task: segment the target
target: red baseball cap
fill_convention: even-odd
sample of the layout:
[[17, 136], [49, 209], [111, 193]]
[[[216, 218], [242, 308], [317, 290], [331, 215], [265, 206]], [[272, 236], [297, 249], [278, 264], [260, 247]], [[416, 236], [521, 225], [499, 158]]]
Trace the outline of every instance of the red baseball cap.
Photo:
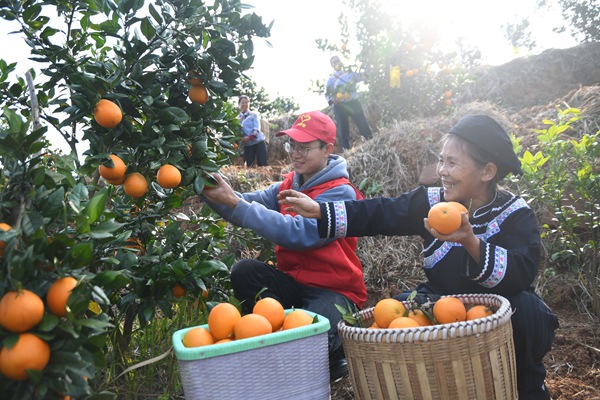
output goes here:
[[321, 111], [312, 111], [300, 115], [291, 128], [280, 132], [276, 134], [276, 137], [287, 135], [297, 142], [305, 143], [316, 140], [320, 140], [326, 143], [335, 143], [336, 135], [336, 126], [332, 119]]

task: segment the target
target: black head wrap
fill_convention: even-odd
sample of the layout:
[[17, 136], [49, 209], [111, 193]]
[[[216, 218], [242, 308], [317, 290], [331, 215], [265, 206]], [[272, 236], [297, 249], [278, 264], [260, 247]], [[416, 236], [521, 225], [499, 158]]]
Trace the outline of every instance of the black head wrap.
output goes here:
[[463, 117], [455, 126], [450, 129], [449, 133], [455, 135], [468, 142], [479, 149], [489, 157], [489, 161], [496, 164], [498, 178], [501, 179], [511, 172], [518, 175], [522, 175], [521, 163], [514, 151], [510, 138], [504, 129], [492, 118], [486, 115], [480, 115], [470, 114]]

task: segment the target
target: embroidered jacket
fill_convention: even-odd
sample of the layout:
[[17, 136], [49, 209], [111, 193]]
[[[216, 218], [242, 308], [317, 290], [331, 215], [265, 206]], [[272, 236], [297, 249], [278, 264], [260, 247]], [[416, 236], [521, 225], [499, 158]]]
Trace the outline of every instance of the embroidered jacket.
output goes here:
[[423, 221], [432, 205], [444, 200], [442, 188], [420, 187], [397, 198], [378, 198], [359, 201], [320, 203], [322, 219], [318, 223], [320, 237], [370, 236], [380, 235], [395, 236], [419, 235], [423, 240], [423, 267], [431, 287], [439, 294], [492, 293], [509, 296], [530, 288], [538, 269], [540, 256], [540, 236], [534, 213], [522, 198], [505, 191], [498, 191], [490, 203], [476, 210], [470, 210], [469, 219], [475, 233], [480, 239], [481, 255], [478, 264], [459, 243], [438, 241], [425, 229]]

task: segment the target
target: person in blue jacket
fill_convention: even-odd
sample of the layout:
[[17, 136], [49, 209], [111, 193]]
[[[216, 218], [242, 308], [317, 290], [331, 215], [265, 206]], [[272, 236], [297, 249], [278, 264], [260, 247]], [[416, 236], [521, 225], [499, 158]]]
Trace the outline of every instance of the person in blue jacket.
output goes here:
[[250, 100], [248, 96], [243, 95], [239, 97], [238, 104], [240, 109], [240, 113], [238, 117], [241, 125], [243, 136], [241, 140], [246, 166], [251, 167], [256, 165], [261, 166], [268, 166], [268, 157], [264, 133], [260, 129], [260, 117], [258, 113], [250, 110]]
[[335, 56], [330, 59], [330, 64], [334, 70], [327, 82], [325, 95], [329, 105], [333, 107], [334, 114], [337, 126], [337, 135], [342, 147], [343, 151], [350, 149], [352, 145], [350, 141], [350, 130], [349, 119], [352, 118], [356, 125], [360, 134], [367, 140], [372, 138], [372, 133], [363, 110], [356, 88], [357, 83], [363, 80], [362, 75], [358, 73], [344, 69], [343, 64], [338, 56]]
[[320, 110], [301, 114], [291, 128], [276, 134], [288, 138], [285, 147], [292, 161], [293, 171], [285, 175], [283, 181], [272, 184], [265, 189], [247, 193], [236, 193], [219, 174], [214, 174], [218, 186], [212, 188], [206, 187], [200, 197], [216, 212], [226, 220], [238, 226], [250, 229], [276, 244], [276, 267], [255, 259], [245, 259], [236, 263], [231, 269], [231, 281], [235, 296], [240, 300], [246, 312], [251, 312], [257, 296], [276, 298], [285, 308], [303, 308], [328, 318], [331, 325], [328, 335], [329, 339], [330, 377], [335, 381], [348, 373], [347, 364], [336, 326], [342, 317], [336, 306], [361, 308], [367, 296], [361, 263], [356, 254], [357, 238], [319, 238], [316, 220], [305, 218], [284, 210], [278, 203], [278, 194], [281, 190], [294, 189], [320, 201], [334, 201], [353, 200], [363, 198], [362, 194], [350, 183], [346, 161], [343, 157], [333, 154], [336, 132], [335, 123]]
[[[522, 198], [498, 187], [498, 182], [509, 173], [521, 174], [521, 163], [514, 152], [511, 140], [502, 127], [488, 115], [470, 115], [463, 117], [443, 138], [437, 170], [442, 187], [419, 187], [396, 198], [379, 198], [357, 201], [316, 202], [294, 191], [281, 191], [280, 204], [289, 204], [285, 209], [307, 217], [317, 218], [320, 237], [343, 237], [385, 235], [392, 236], [419, 235], [423, 240], [424, 270], [428, 280], [415, 288], [421, 297], [434, 299], [441, 295], [480, 293], [490, 293], [503, 296], [509, 300], [514, 311], [511, 319], [515, 348], [519, 399], [550, 399], [549, 393], [544, 383], [546, 374], [543, 359], [551, 347], [559, 320], [535, 292], [532, 285], [539, 268], [541, 239], [534, 213]], [[429, 226], [428, 213], [433, 205], [443, 201], [456, 201], [468, 208], [468, 213], [462, 213], [462, 223], [458, 230], [445, 236]], [[400, 301], [407, 298], [409, 291], [396, 296]]]

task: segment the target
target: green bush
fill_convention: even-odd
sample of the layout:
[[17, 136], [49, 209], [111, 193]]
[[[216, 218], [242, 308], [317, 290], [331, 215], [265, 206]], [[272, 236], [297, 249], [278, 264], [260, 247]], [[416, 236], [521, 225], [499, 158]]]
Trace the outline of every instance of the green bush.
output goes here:
[[537, 142], [533, 148], [535, 152], [525, 151], [521, 158], [523, 169], [525, 173], [521, 181], [526, 186], [520, 190], [524, 198], [545, 208], [552, 218], [542, 226], [542, 236], [551, 246], [547, 249], [551, 266], [569, 268], [578, 274], [586, 307], [600, 318], [600, 271], [599, 266], [600, 246], [599, 242], [600, 202], [600, 149], [598, 141], [600, 132], [593, 134], [575, 132], [573, 126], [580, 118], [580, 111], [572, 108], [564, 110], [558, 110], [558, 122], [543, 120], [548, 127], [537, 131]]

